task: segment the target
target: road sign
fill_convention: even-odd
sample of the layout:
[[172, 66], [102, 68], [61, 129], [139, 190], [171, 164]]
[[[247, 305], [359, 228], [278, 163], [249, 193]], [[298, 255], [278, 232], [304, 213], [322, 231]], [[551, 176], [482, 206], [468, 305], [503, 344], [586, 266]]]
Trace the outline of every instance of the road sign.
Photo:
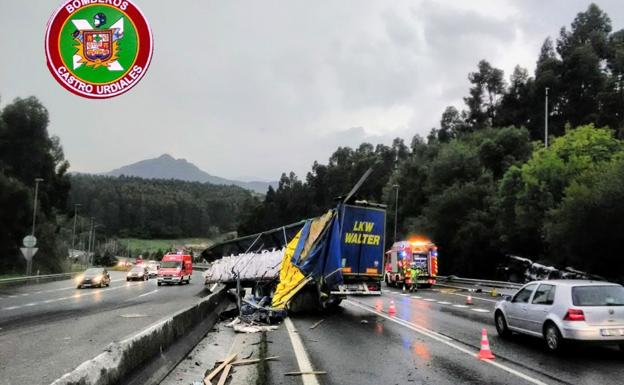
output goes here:
[[27, 235], [23, 240], [23, 244], [25, 248], [33, 248], [36, 246], [37, 242], [37, 240], [35, 236], [31, 235]]
[[27, 269], [26, 273], [29, 277], [32, 273], [32, 259], [38, 250], [38, 248], [30, 247], [19, 248], [27, 262]]
[[27, 261], [31, 261], [33, 257], [36, 253], [38, 250], [38, 248], [29, 247], [20, 248], [20, 249], [24, 257]]

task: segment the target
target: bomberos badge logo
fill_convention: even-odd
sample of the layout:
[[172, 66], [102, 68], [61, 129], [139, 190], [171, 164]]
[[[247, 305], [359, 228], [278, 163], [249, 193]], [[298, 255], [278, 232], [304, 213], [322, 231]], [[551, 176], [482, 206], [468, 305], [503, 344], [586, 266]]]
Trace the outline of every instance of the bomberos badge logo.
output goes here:
[[55, 79], [68, 90], [83, 97], [100, 99], [113, 97], [126, 92], [136, 85], [146, 72], [151, 60], [153, 49], [152, 33], [146, 19], [139, 9], [130, 0], [70, 0], [63, 3], [55, 12], [49, 20], [45, 39], [45, 47], [48, 67]]

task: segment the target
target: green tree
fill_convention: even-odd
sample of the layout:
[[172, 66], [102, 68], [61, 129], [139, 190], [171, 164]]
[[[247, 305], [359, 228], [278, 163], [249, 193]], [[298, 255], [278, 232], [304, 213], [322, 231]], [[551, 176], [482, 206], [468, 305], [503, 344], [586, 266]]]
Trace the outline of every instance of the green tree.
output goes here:
[[580, 175], [589, 170], [599, 167], [608, 162], [618, 153], [622, 151], [622, 143], [613, 136], [613, 132], [607, 129], [597, 129], [592, 124], [568, 130], [565, 136], [555, 139], [550, 148], [538, 148], [521, 168], [513, 167], [506, 172], [499, 188], [499, 203], [504, 214], [501, 218], [501, 240], [506, 242], [505, 246], [507, 250], [518, 251], [525, 255], [542, 256], [546, 254], [546, 245], [544, 241], [544, 222], [549, 211], [558, 207], [564, 196], [565, 189]]
[[552, 252], [552, 259], [563, 266], [572, 266], [613, 279], [620, 280], [624, 279], [624, 265], [622, 261], [621, 235], [624, 230], [624, 224], [621, 219], [624, 215], [624, 158], [621, 153], [615, 160], [601, 167], [589, 170], [567, 187], [564, 198], [560, 206], [550, 212], [545, 225], [547, 239], [557, 253]]
[[5, 234], [5, 241], [0, 243], [0, 258], [2, 266], [22, 267], [18, 248], [31, 220], [34, 178], [43, 178], [44, 182], [40, 184], [38, 198], [38, 223], [37, 232], [39, 252], [34, 260], [33, 270], [56, 271], [61, 269], [63, 260], [67, 254], [67, 250], [63, 250], [58, 234], [57, 224], [57, 216], [65, 210], [68, 191], [70, 186], [67, 171], [69, 164], [64, 158], [63, 151], [58, 138], [48, 134], [47, 127], [49, 119], [47, 110], [34, 96], [24, 99], [17, 98], [0, 112], [0, 173], [2, 177], [0, 182], [6, 189], [0, 201], [0, 210], [4, 213], [0, 217], [0, 226]]

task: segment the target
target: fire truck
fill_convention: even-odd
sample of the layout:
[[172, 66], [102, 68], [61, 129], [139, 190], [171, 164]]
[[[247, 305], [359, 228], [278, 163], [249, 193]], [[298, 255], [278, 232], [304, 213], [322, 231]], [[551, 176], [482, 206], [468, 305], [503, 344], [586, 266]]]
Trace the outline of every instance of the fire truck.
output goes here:
[[411, 285], [409, 272], [412, 265], [413, 264], [420, 269], [419, 277], [417, 282], [419, 286], [430, 287], [435, 284], [438, 271], [438, 250], [436, 245], [428, 239], [422, 238], [411, 239], [411, 240], [395, 242], [390, 250], [385, 253], [385, 273], [384, 280], [388, 286], [397, 286], [405, 288]]

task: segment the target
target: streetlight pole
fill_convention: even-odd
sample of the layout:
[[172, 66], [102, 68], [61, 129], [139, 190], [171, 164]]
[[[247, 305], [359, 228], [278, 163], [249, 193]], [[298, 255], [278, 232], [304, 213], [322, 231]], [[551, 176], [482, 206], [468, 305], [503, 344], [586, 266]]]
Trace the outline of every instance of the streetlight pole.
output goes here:
[[89, 265], [91, 261], [91, 257], [92, 239], [93, 229], [94, 217], [91, 217], [90, 225], [89, 227], [88, 242], [87, 255], [87, 259], [88, 265]]
[[397, 236], [398, 216], [398, 203], [399, 189], [399, 185], [397, 184], [392, 185], [394, 186], [392, 187], [396, 189], [395, 198], [395, 209], [394, 238], [394, 242], [397, 242]]
[[75, 249], [75, 234], [76, 228], [77, 212], [77, 208], [82, 205], [80, 204], [75, 204], [74, 207], [74, 217], [72, 233], [72, 248], [71, 246], [72, 252], [71, 250], [70, 256], [72, 256], [71, 253], [73, 253]]
[[548, 148], [548, 93], [549, 89], [547, 86], [545, 89], [545, 124], [544, 122], [545, 136], [544, 140], [545, 142], [545, 147]]
[[38, 187], [39, 183], [43, 181], [45, 179], [39, 178], [35, 178], [35, 189], [33, 209], [33, 215], [32, 230], [31, 235], [33, 236], [35, 235], [36, 217], [37, 210], [38, 194]]

